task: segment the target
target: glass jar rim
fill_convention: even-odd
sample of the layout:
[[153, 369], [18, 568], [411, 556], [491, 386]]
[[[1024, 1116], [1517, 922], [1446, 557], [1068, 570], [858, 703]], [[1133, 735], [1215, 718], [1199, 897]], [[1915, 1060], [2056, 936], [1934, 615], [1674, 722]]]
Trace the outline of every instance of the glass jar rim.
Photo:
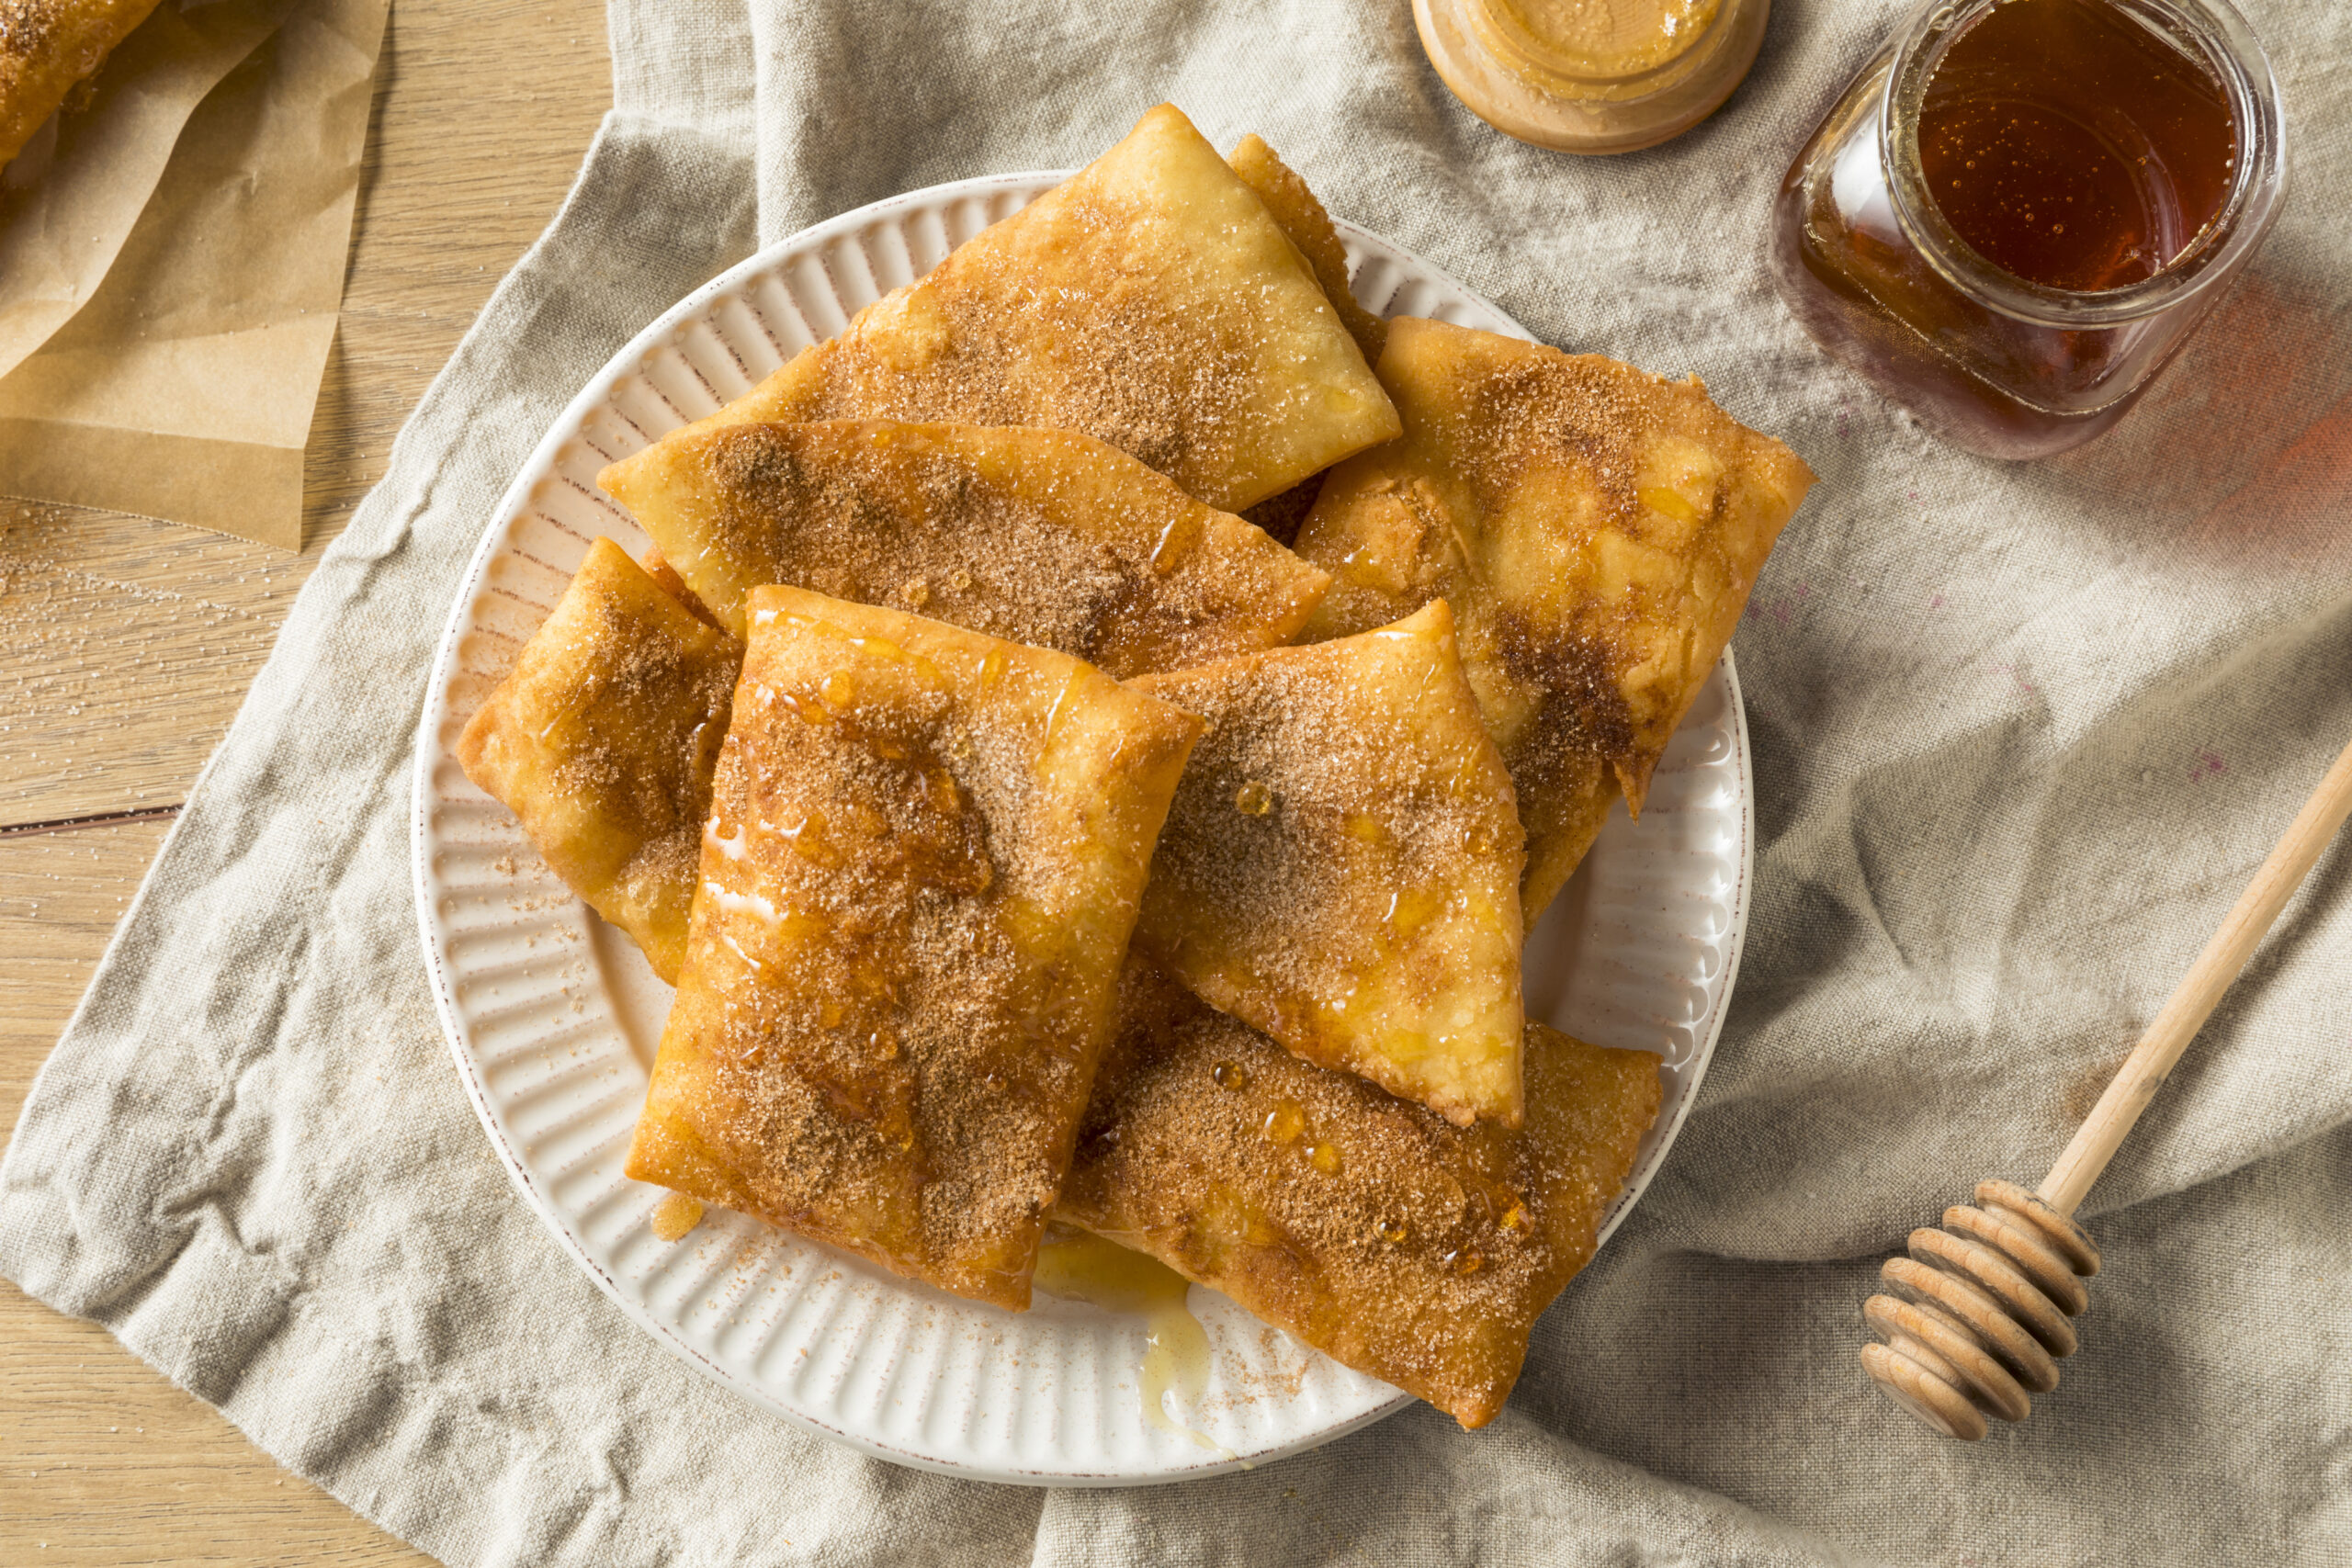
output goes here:
[[2266, 234], [2286, 194], [2284, 110], [2268, 59], [2250, 27], [2227, 0], [2103, 0], [2206, 62], [2228, 94], [2240, 141], [2239, 156], [2224, 206], [2183, 249], [2146, 279], [2108, 290], [2075, 291], [2037, 284], [2000, 268], [1969, 245], [1949, 223], [1928, 192], [1918, 150], [1917, 126], [1927, 88], [1948, 44], [1998, 0], [1925, 0], [1896, 36], [1878, 116], [1879, 150], [1896, 217], [1919, 252], [1947, 283], [1990, 310], [2035, 324], [2068, 329], [2122, 325], [2171, 309], [2233, 274], [2237, 265]]

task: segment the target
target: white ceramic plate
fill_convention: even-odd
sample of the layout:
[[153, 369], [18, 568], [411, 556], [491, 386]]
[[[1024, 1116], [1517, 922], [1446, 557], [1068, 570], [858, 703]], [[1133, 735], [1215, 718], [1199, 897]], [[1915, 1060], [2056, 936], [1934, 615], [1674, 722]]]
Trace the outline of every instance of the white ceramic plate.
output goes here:
[[[1189, 1299], [1213, 1346], [1205, 1394], [1173, 1416], [1214, 1441], [1212, 1449], [1143, 1418], [1143, 1319], [1048, 1297], [1021, 1315], [955, 1298], [721, 1210], [676, 1244], [658, 1240], [650, 1223], [662, 1191], [620, 1174], [671, 994], [627, 939], [600, 921], [548, 873], [510, 814], [467, 781], [448, 748], [557, 599], [594, 538], [608, 535], [637, 554], [647, 536], [593, 481], [598, 468], [738, 396], [802, 347], [840, 332], [859, 308], [929, 270], [954, 246], [1065, 178], [1040, 173], [958, 182], [890, 199], [818, 225], [754, 256], [680, 301], [583, 388], [513, 482], [462, 582], [435, 663], [418, 739], [413, 818], [415, 886], [430, 979], [459, 1073], [492, 1140], [526, 1198], [596, 1282], [648, 1333], [728, 1388], [794, 1422], [904, 1463], [1012, 1483], [1103, 1485], [1190, 1478], [1313, 1447], [1400, 1407], [1408, 1396], [1326, 1359], [1199, 1286]], [[1686, 1115], [1720, 1027], [1744, 932], [1753, 833], [1748, 755], [1736, 676], [1726, 655], [1660, 764], [1638, 829], [1620, 811], [1526, 949], [1529, 1010], [1589, 1041], [1664, 1054], [1665, 1107], [1607, 1224], [1612, 1229], [1653, 1175]], [[1370, 233], [1341, 224], [1360, 298], [1385, 313], [1430, 316], [1526, 337], [1521, 328], [1438, 270]]]

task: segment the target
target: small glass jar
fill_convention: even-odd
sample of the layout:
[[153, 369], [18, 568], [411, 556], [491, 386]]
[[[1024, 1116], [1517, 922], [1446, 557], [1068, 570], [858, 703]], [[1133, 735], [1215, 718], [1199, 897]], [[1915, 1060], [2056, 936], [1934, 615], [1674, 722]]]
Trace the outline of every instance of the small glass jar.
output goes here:
[[1414, 0], [1415, 20], [1425, 50], [1447, 87], [1480, 118], [1517, 139], [1557, 150], [1590, 154], [1623, 152], [1654, 145], [1685, 130], [1718, 108], [1746, 74], [1758, 52], [1770, 0], [1632, 0], [1595, 6], [1591, 0]]
[[1774, 207], [1771, 264], [1782, 300], [1821, 344], [1951, 444], [1985, 456], [2018, 460], [2062, 452], [2106, 432], [2130, 409], [2242, 269], [2276, 218], [2286, 190], [2282, 110], [2267, 60], [2252, 31], [2225, 0], [2106, 0], [2210, 69], [2232, 111], [2237, 144], [2228, 191], [2219, 212], [2149, 277], [2120, 287], [2080, 293], [2037, 284], [1996, 266], [1960, 238], [1931, 197], [1921, 165], [1920, 107], [1942, 52], [1996, 0], [1928, 0], [1849, 84], [1788, 170]]

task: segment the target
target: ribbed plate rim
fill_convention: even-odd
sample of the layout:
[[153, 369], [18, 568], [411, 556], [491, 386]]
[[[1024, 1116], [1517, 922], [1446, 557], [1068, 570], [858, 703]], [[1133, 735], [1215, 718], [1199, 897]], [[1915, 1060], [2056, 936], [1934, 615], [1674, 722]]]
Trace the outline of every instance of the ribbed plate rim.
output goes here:
[[[1415, 1403], [1405, 1393], [1340, 1421], [1251, 1453], [1140, 1471], [1021, 1470], [945, 1459], [823, 1420], [713, 1359], [625, 1292], [578, 1235], [507, 1134], [466, 1037], [444, 954], [433, 893], [432, 777], [460, 642], [472, 619], [487, 570], [536, 489], [594, 412], [607, 406], [614, 386], [708, 311], [715, 299], [741, 291], [761, 276], [886, 219], [967, 199], [1031, 189], [1031, 197], [1069, 177], [1069, 171], [1035, 171], [967, 178], [895, 196], [829, 219], [758, 251], [695, 289], [647, 325], [590, 378], [548, 428], [495, 506], [459, 581], [435, 655], [412, 765], [412, 871], [421, 945], [438, 1021], [468, 1098], [511, 1181], [561, 1247], [637, 1326], [718, 1385], [797, 1427], [902, 1465], [937, 1472], [1022, 1484], [1099, 1486], [1167, 1483], [1248, 1468], [1322, 1445]], [[1732, 890], [1723, 982], [1700, 1032], [1669, 1122], [1604, 1219], [1599, 1241], [1605, 1244], [1660, 1168], [1690, 1111], [1721, 1032], [1744, 946], [1754, 858], [1754, 794], [1746, 715], [1734, 660], [1727, 649], [1720, 665], [1726, 681], [1741, 822], [1741, 868]], [[1338, 220], [1336, 226], [1353, 249], [1380, 254], [1403, 271], [1483, 310], [1496, 328], [1530, 340], [1533, 334], [1450, 274], [1369, 230]]]

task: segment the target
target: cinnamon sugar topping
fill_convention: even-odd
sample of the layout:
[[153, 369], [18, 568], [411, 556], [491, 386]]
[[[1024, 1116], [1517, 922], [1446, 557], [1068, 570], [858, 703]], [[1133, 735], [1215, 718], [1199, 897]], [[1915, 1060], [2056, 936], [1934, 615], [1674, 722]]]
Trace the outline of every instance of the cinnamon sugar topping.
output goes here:
[[1122, 678], [1280, 645], [1296, 632], [1319, 599], [1327, 578], [1249, 525], [1188, 497], [1168, 479], [1095, 440], [1061, 431], [850, 422], [796, 425], [741, 424], [678, 435], [606, 471], [604, 482], [649, 528], [696, 592], [730, 626], [741, 628], [745, 597], [762, 583], [785, 582], [856, 602], [901, 605], [978, 632], [1083, 657]]
[[[1528, 1034], [1529, 1119], [1518, 1132], [1484, 1122], [1464, 1129], [1349, 1075], [1314, 1066], [1189, 996], [1136, 959], [1122, 980], [1119, 1032], [1101, 1067], [1058, 1212], [1086, 1226], [1121, 1237], [1358, 1370], [1399, 1384], [1476, 1427], [1493, 1417], [1516, 1378], [1532, 1323], [1583, 1263], [1660, 1099], [1656, 1057], [1598, 1049], [1534, 1024]], [[1247, 1068], [1248, 1088], [1220, 1094], [1200, 1089], [1216, 1061]]]
[[1442, 597], [1457, 615], [1463, 658], [1486, 721], [1510, 770], [1530, 848], [1521, 909], [1531, 925], [1587, 851], [1620, 791], [1637, 815], [1652, 770], [1727, 641], [1764, 558], [1813, 479], [1793, 452], [1724, 415], [1695, 380], [1678, 384], [1618, 363], [1437, 321], [1396, 320], [1378, 368], [1407, 424], [1404, 438], [1335, 468], [1297, 537], [1298, 551], [1336, 575], [1308, 636], [1331, 637], [1382, 624]]
[[1283, 649], [1137, 681], [1136, 685], [1201, 716], [1212, 725], [1184, 777], [1156, 853], [1136, 942], [1205, 1000], [1249, 1021], [1310, 1060], [1349, 1070], [1465, 1122], [1476, 1114], [1514, 1121], [1520, 1113], [1519, 835], [1510, 786], [1460, 670], [1442, 604], [1393, 628], [1314, 647]]
[[1057, 1189], [1107, 1020], [1110, 988], [1136, 902], [1149, 846], [1196, 726], [1069, 658], [888, 612], [772, 587], [752, 596], [749, 651], [715, 785], [689, 956], [628, 1168], [631, 1174], [763, 1216], [961, 1293], [1023, 1305], [1042, 1214]]
[[808, 349], [710, 423], [876, 418], [1044, 427], [1084, 432], [1128, 453], [1212, 505], [1237, 511], [1297, 484], [1343, 457], [1396, 434], [1396, 418], [1310, 267], [1258, 197], [1172, 107], [1148, 113], [1128, 137], [1068, 183], [960, 246], [924, 278], [867, 307], [841, 336]]
[[556, 873], [605, 918], [629, 932], [664, 978], [674, 979], [684, 957], [701, 825], [708, 801], [710, 774], [728, 723], [740, 643], [689, 615], [610, 540], [597, 540], [548, 620], [526, 646], [514, 671], [472, 717], [454, 750], [469, 778], [513, 809]]

